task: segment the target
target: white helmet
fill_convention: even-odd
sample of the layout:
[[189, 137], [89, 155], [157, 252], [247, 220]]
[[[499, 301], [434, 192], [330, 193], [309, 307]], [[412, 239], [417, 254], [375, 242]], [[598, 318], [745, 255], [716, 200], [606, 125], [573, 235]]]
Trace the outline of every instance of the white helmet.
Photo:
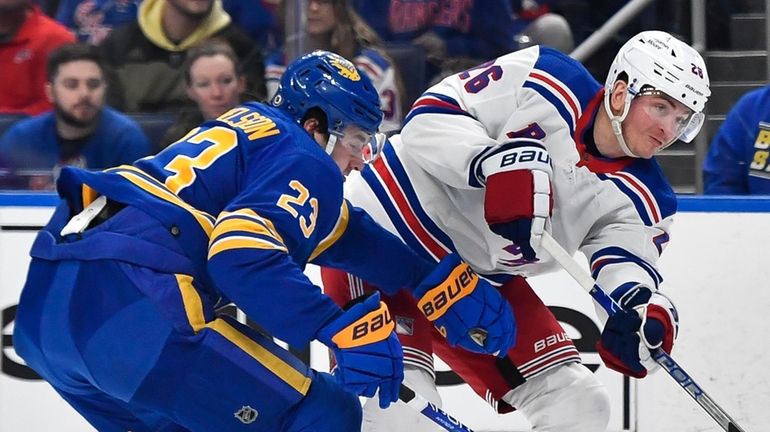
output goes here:
[[[628, 113], [631, 100], [644, 86], [649, 86], [680, 102], [692, 111], [689, 121], [685, 122], [674, 140], [680, 139], [688, 143], [698, 134], [706, 118], [702, 111], [710, 95], [709, 80], [704, 60], [695, 49], [664, 31], [646, 31], [638, 34], [624, 44], [611, 64], [605, 85], [605, 107], [611, 118], [613, 130], [624, 152], [630, 156], [636, 156], [628, 148], [623, 139], [620, 124]], [[627, 76], [628, 92], [630, 96], [625, 99], [625, 107], [620, 116], [613, 116], [609, 101], [612, 89], [622, 72]]]

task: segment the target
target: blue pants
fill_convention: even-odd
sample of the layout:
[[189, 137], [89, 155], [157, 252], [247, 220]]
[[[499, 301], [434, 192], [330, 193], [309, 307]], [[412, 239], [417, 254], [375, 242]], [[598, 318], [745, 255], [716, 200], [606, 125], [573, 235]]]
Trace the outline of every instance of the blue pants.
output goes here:
[[[228, 317], [216, 317], [206, 302], [197, 297], [194, 278], [186, 275], [164, 273], [116, 259], [56, 260], [33, 258], [18, 309], [13, 342], [18, 354], [99, 431], [359, 431], [361, 422], [361, 408], [357, 397], [341, 389], [328, 374], [313, 371], [269, 339]], [[143, 219], [150, 225], [154, 222], [129, 206], [112, 219]], [[139, 226], [136, 235], [152, 232], [150, 226]], [[110, 231], [111, 220], [104, 223], [103, 231]], [[78, 241], [89, 243], [89, 235]]]

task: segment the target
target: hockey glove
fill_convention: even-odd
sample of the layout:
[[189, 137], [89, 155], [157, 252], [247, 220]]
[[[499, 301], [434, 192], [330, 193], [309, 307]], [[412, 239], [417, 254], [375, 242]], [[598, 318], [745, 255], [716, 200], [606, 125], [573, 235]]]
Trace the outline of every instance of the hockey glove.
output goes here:
[[507, 352], [515, 343], [516, 325], [512, 309], [499, 292], [486, 281], [479, 278], [473, 270], [455, 254], [449, 254], [438, 265], [420, 284], [413, 293], [418, 299], [418, 307], [452, 346], [459, 345], [474, 352], [505, 356]]
[[658, 365], [651, 357], [650, 349], [662, 348], [667, 354], [671, 352], [678, 330], [678, 315], [674, 306], [668, 298], [661, 294], [652, 291], [647, 287], [634, 282], [629, 282], [619, 287], [611, 295], [621, 306], [624, 310], [610, 317], [607, 321], [597, 346], [598, 351], [606, 366], [623, 374], [637, 378], [643, 378], [649, 373], [657, 369]]
[[372, 398], [379, 389], [379, 406], [384, 409], [391, 403], [398, 400], [400, 386], [403, 379], [403, 350], [394, 331], [395, 324], [385, 303], [381, 302], [379, 293], [375, 293], [363, 301], [354, 305], [318, 331], [317, 339], [329, 347], [334, 354], [337, 365], [333, 372], [338, 383], [348, 391], [357, 395]]
[[516, 262], [522, 264], [537, 261], [537, 254], [543, 233], [546, 229], [546, 224], [550, 217], [553, 206], [551, 187], [551, 178], [553, 174], [548, 153], [538, 140], [521, 139], [500, 146], [502, 150], [487, 157], [482, 164], [483, 173], [487, 173], [484, 212], [486, 221], [493, 232], [511, 241], [515, 246], [513, 253], [522, 255], [522, 259]]

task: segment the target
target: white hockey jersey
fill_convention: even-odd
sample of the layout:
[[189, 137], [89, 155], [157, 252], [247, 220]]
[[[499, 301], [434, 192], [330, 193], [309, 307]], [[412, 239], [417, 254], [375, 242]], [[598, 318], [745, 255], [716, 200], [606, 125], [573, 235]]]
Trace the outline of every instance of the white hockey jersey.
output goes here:
[[485, 181], [484, 160], [491, 155], [506, 150], [506, 142], [517, 137], [537, 138], [543, 142], [551, 157], [554, 171], [552, 182], [554, 202], [551, 231], [555, 239], [571, 253], [579, 249], [589, 258], [593, 274], [604, 288], [611, 291], [624, 282], [637, 281], [656, 289], [662, 280], [655, 265], [669, 238], [668, 230], [676, 207], [676, 198], [656, 161], [630, 158], [610, 159], [600, 157], [592, 138], [593, 121], [603, 101], [603, 88], [580, 63], [552, 49], [535, 46], [502, 57], [446, 79], [430, 89], [417, 100], [406, 119], [402, 134], [391, 138], [381, 157], [357, 176], [351, 176], [346, 183], [346, 195], [356, 205], [364, 208], [380, 223], [426, 257], [438, 259], [450, 251], [457, 251], [478, 272], [494, 282], [501, 283], [513, 274], [529, 276], [556, 269], [557, 265], [545, 251], [539, 252], [539, 263], [518, 264], [509, 241], [491, 232], [484, 218]]

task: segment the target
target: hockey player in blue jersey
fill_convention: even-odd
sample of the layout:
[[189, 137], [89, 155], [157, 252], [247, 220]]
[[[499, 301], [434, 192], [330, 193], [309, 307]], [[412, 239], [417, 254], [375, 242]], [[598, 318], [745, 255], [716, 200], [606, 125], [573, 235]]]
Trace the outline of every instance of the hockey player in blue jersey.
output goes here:
[[[62, 172], [57, 187], [63, 201], [34, 242], [29, 273], [19, 304], [14, 337], [17, 353], [99, 431], [359, 431], [362, 411], [356, 395], [371, 397], [378, 393], [383, 408], [396, 400], [403, 375], [403, 354], [388, 310], [376, 294], [343, 310], [322, 293], [301, 271], [307, 262], [343, 269], [375, 282], [389, 294], [407, 286], [425, 307], [426, 316], [455, 344], [482, 353], [504, 353], [514, 344], [515, 322], [510, 307], [491, 285], [477, 276], [453, 254], [436, 265], [420, 257], [342, 197], [343, 176], [377, 156], [378, 149], [372, 137], [382, 120], [378, 96], [370, 81], [347, 60], [333, 53], [314, 52], [290, 64], [271, 106], [248, 102], [193, 130], [159, 154], [98, 173], [67, 167]], [[214, 307], [231, 301], [273, 335], [298, 347], [315, 338], [330, 347], [338, 363], [334, 375], [313, 371], [264, 336], [227, 317], [218, 316]]]

